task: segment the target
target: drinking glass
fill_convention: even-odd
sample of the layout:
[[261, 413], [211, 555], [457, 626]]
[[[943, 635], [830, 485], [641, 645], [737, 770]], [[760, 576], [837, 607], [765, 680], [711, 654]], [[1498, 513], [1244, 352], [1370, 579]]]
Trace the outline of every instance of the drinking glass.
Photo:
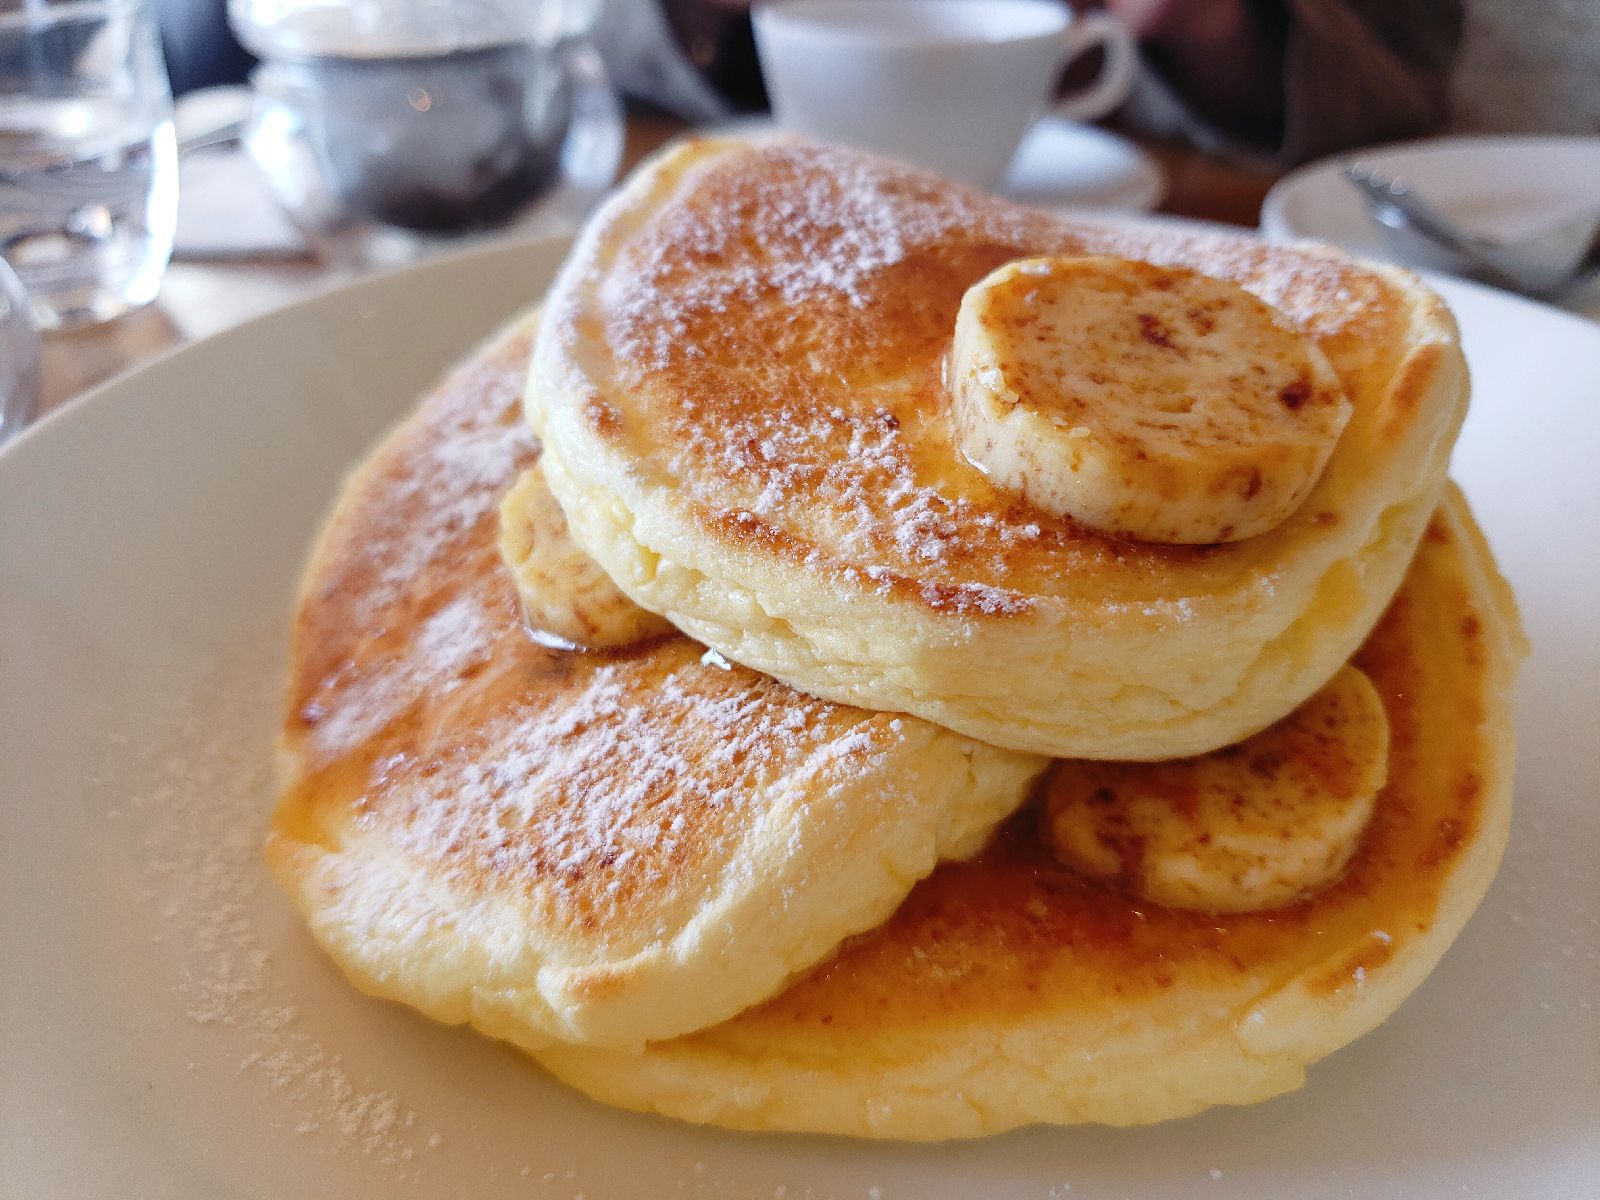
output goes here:
[[563, 184], [596, 194], [613, 180], [621, 146], [621, 111], [595, 52], [582, 41], [597, 9], [597, 0], [232, 0], [229, 14], [241, 40], [263, 60], [251, 78], [257, 101], [245, 142], [283, 208], [326, 257], [366, 263], [404, 259], [436, 242], [503, 227], [519, 220]]
[[26, 287], [39, 325], [48, 330], [108, 320], [154, 299], [171, 252], [176, 215], [177, 167], [170, 91], [151, 13], [140, 0], [0, 0], [0, 249]]
[[38, 334], [34, 326], [27, 296], [20, 281], [0, 257], [0, 445], [16, 433], [32, 418], [38, 402], [40, 382], [40, 350]]

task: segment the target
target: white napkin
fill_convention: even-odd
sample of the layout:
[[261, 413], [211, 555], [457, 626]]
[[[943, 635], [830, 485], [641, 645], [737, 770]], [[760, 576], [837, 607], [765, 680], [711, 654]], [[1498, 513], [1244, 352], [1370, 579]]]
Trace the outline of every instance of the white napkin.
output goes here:
[[178, 216], [173, 255], [181, 259], [214, 259], [304, 257], [308, 252], [307, 244], [272, 197], [253, 162], [238, 147], [216, 147], [189, 154], [180, 164]]
[[[303, 258], [309, 253], [304, 238], [280, 209], [256, 166], [237, 144], [205, 148], [185, 156], [179, 164], [179, 197], [173, 257], [180, 259]], [[230, 85], [193, 91], [179, 100], [174, 109], [174, 121], [179, 141], [246, 117], [251, 109], [251, 93], [246, 86]]]

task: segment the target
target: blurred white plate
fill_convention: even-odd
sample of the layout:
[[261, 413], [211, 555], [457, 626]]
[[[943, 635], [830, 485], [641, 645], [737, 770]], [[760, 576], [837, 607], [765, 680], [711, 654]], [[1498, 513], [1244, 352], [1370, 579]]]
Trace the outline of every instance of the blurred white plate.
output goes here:
[[[1042, 117], [1022, 138], [1000, 191], [1005, 196], [1035, 207], [1050, 209], [1097, 209], [1132, 212], [1152, 211], [1166, 195], [1166, 179], [1158, 163], [1133, 142], [1107, 130], [1051, 116]], [[777, 127], [769, 116], [742, 117], [715, 127], [711, 132], [756, 137], [775, 132]]]
[[267, 878], [261, 858], [289, 603], [305, 549], [343, 473], [441, 370], [506, 317], [537, 299], [565, 250], [557, 241], [484, 248], [279, 311], [164, 358], [45, 420], [0, 453], [0, 1177], [5, 1195], [38, 1200], [513, 1196], [597, 1200], [657, 1197], [1062, 1200], [1408, 1197], [1414, 1200], [1593, 1198], [1600, 1173], [1600, 737], [1600, 654], [1592, 606], [1600, 592], [1599, 327], [1482, 288], [1443, 284], [1460, 317], [1478, 393], [1455, 463], [1524, 606], [1535, 649], [1523, 681], [1517, 813], [1508, 860], [1486, 903], [1432, 979], [1385, 1026], [1316, 1068], [1299, 1094], [1144, 1130], [1035, 1129], [977, 1143], [914, 1146], [724, 1133], [601, 1108], [554, 1084], [513, 1051], [358, 994], [325, 962]]
[[[1395, 252], [1369, 214], [1357, 190], [1338, 174], [1345, 162], [1358, 160], [1405, 181], [1434, 205], [1469, 229], [1491, 237], [1512, 238], [1528, 235], [1600, 206], [1600, 137], [1556, 136], [1472, 136], [1435, 139], [1353, 151], [1309, 164], [1285, 176], [1270, 191], [1262, 204], [1261, 231], [1272, 241], [1306, 238], [1332, 243], [1359, 257], [1393, 261]], [[1574, 308], [1600, 316], [1600, 295], [1574, 298]], [[1405, 265], [1437, 270], [1445, 262], [1407, 259]]]

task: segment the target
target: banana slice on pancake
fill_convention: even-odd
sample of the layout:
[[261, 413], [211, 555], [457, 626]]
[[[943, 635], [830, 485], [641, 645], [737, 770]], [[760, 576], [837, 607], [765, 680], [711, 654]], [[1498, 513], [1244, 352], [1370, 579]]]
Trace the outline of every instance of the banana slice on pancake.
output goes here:
[[1062, 762], [1047, 787], [1042, 831], [1058, 859], [1089, 878], [1116, 883], [1139, 896], [1170, 907], [1217, 912], [1254, 912], [1280, 907], [1315, 893], [1339, 877], [1357, 848], [1387, 775], [1389, 727], [1382, 701], [1366, 674], [1349, 665], [1289, 717], [1242, 743], [1196, 758], [1160, 763]]
[[635, 604], [571, 538], [565, 513], [550, 491], [539, 466], [527, 468], [500, 503], [499, 553], [515, 581], [530, 634], [563, 648], [612, 649], [675, 633], [669, 621]]
[[951, 383], [960, 447], [989, 477], [1044, 510], [1113, 536], [1177, 545], [1241, 541], [1273, 529], [1297, 509], [1318, 480], [1352, 410], [1327, 357], [1277, 310], [1234, 283], [1190, 270], [1103, 256], [1025, 259], [1001, 266], [967, 291], [960, 306], [952, 354]]

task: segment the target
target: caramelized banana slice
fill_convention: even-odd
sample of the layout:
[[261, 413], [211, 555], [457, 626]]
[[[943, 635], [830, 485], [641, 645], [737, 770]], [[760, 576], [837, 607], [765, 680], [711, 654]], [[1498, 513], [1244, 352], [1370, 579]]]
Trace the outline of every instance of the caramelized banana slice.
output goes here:
[[1242, 540], [1272, 529], [1296, 510], [1321, 474], [1352, 409], [1322, 351], [1279, 312], [1238, 285], [1182, 269], [1105, 257], [1023, 259], [1000, 267], [965, 293], [957, 320], [950, 376], [959, 446], [994, 481], [1021, 494], [1037, 507], [1114, 536], [1164, 543], [1199, 544]]
[[1389, 723], [1380, 697], [1363, 672], [1347, 665], [1293, 714], [1242, 743], [1198, 757], [1156, 763], [1062, 762], [1047, 783], [1043, 836], [1059, 860], [1086, 876], [1120, 883], [1141, 896], [1169, 907], [1220, 912], [1253, 911], [1283, 906], [1323, 888], [1339, 875], [1355, 850], [1387, 775]]
[[541, 469], [537, 466], [525, 470], [500, 503], [499, 553], [515, 579], [529, 628], [536, 634], [568, 646], [595, 649], [619, 647], [673, 632], [674, 628], [666, 619], [637, 606], [571, 538], [565, 514], [549, 489]]

